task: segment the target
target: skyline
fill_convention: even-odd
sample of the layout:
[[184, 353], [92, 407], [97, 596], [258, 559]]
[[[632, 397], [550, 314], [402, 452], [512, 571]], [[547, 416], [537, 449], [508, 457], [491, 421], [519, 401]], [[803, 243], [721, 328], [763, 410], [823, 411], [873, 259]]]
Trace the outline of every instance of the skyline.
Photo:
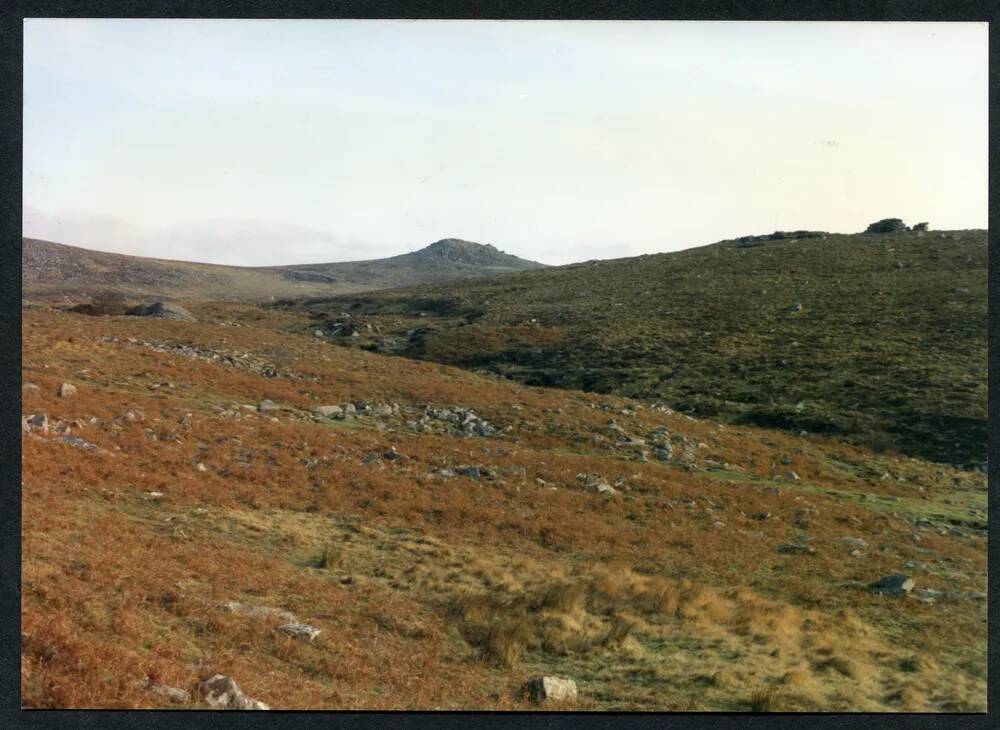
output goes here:
[[267, 21], [26, 19], [25, 23], [24, 176], [25, 235], [119, 253], [226, 264], [271, 265], [368, 259], [401, 254], [448, 236], [492, 244], [509, 253], [550, 264], [678, 250], [738, 236], [802, 228], [854, 233], [879, 218], [892, 216], [942, 229], [987, 227], [987, 25], [966, 23], [793, 23], [526, 21]]

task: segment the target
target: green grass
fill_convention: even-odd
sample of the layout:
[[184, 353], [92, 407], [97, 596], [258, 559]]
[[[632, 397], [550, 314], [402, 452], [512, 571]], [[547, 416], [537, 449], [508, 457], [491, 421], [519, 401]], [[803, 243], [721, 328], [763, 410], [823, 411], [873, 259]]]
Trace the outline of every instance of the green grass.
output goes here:
[[892, 450], [936, 461], [967, 465], [986, 460], [987, 232], [975, 230], [940, 233], [861, 234], [772, 241], [748, 249], [729, 241], [680, 252], [579, 264], [486, 279], [284, 303], [285, 307], [308, 310], [317, 320], [338, 319], [343, 311], [382, 330], [351, 339], [350, 345], [497, 373], [530, 385], [556, 386], [655, 400], [700, 417], [838, 437], [877, 450]]

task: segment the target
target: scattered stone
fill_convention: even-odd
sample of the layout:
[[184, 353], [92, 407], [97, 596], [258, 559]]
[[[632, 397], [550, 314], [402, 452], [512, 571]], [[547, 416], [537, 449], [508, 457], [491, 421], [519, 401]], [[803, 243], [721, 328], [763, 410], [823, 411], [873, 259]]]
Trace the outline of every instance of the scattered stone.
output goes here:
[[167, 699], [176, 704], [185, 704], [190, 702], [191, 696], [189, 692], [182, 689], [154, 683], [148, 679], [136, 683], [139, 687]]
[[58, 396], [63, 398], [71, 396], [77, 393], [77, 388], [72, 384], [67, 382], [63, 382], [60, 386], [58, 390]]
[[56, 438], [55, 441], [66, 444], [72, 447], [106, 456], [114, 456], [111, 452], [85, 440], [77, 436], [69, 435], [61, 435]]
[[383, 458], [390, 461], [407, 459], [404, 455], [399, 453], [394, 447], [390, 447], [390, 449], [386, 450], [382, 455]]
[[28, 427], [23, 430], [38, 430], [44, 433], [48, 433], [48, 417], [44, 414], [31, 414], [22, 419], [22, 425]]
[[381, 418], [391, 417], [393, 414], [393, 410], [391, 406], [386, 404], [376, 404], [371, 410], [371, 415]]
[[849, 537], [840, 538], [840, 542], [852, 549], [860, 549], [868, 546], [865, 540], [859, 538]]
[[789, 480], [794, 481], [799, 481], [799, 477], [795, 471], [789, 471], [787, 475], [786, 475]]
[[771, 486], [766, 486], [763, 490], [763, 494], [777, 496], [781, 494], [781, 490], [777, 487]]
[[528, 679], [522, 687], [522, 693], [526, 694], [534, 702], [539, 704], [548, 701], [556, 702], [577, 699], [577, 687], [575, 681], [571, 679], [552, 676], [540, 676]]
[[196, 468], [199, 472], [207, 472], [207, 468], [205, 464], [201, 462], [198, 462]]
[[258, 404], [257, 409], [260, 412], [271, 412], [279, 409], [279, 406], [274, 402], [268, 399], [264, 399]]
[[278, 608], [266, 606], [258, 606], [234, 602], [228, 602], [220, 606], [221, 610], [239, 615], [254, 616], [272, 617], [288, 623], [298, 623], [297, 617], [292, 613], [286, 610]]
[[456, 476], [456, 474], [452, 469], [442, 468], [437, 470], [433, 473], [440, 477], [445, 478], [450, 478]]
[[943, 591], [926, 588], [922, 588], [913, 591], [912, 595], [923, 602], [928, 603], [934, 603], [936, 599], [944, 595]]
[[247, 697], [241, 690], [235, 681], [229, 677], [217, 673], [211, 678], [200, 683], [200, 688], [208, 705], [214, 709], [251, 710], [270, 710], [269, 706], [258, 700]]
[[479, 479], [481, 476], [481, 472], [479, 468], [475, 466], [469, 466], [467, 467], [461, 467], [458, 469], [458, 473], [468, 478], [473, 479]]
[[361, 462], [363, 464], [369, 464], [377, 462], [381, 460], [381, 455], [377, 452], [373, 451], [367, 453], [362, 457]]
[[345, 412], [340, 406], [334, 405], [327, 405], [323, 406], [319, 406], [312, 409], [313, 412], [323, 417], [332, 417], [341, 415]]
[[895, 574], [886, 576], [869, 585], [869, 591], [876, 594], [883, 595], [901, 596], [908, 595], [915, 585], [913, 579], [903, 574]]
[[322, 631], [317, 628], [306, 624], [295, 622], [278, 626], [275, 630], [288, 634], [294, 638], [303, 639], [312, 642]]
[[576, 479], [579, 485], [588, 491], [594, 492], [607, 495], [613, 495], [617, 492], [607, 481], [603, 476], [595, 474], [586, 474], [582, 473], [576, 475]]
[[771, 516], [771, 512], [757, 512], [752, 515], [753, 519], [760, 521], [769, 519]]

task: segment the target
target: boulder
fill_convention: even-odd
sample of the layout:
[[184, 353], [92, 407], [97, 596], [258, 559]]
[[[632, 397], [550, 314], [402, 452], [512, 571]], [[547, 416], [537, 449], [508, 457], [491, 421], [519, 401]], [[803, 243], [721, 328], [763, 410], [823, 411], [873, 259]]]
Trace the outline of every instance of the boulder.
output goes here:
[[165, 685], [152, 683], [151, 681], [147, 680], [140, 683], [140, 686], [150, 692], [166, 699], [176, 704], [187, 704], [191, 699], [190, 693], [186, 690]]
[[535, 703], [569, 701], [577, 699], [577, 688], [575, 680], [553, 676], [539, 676], [529, 678], [522, 687], [522, 691]]
[[343, 414], [343, 410], [341, 406], [335, 405], [325, 405], [316, 407], [311, 410], [316, 414], [327, 418]]
[[63, 398], [68, 397], [73, 395], [77, 392], [77, 388], [72, 384], [67, 382], [63, 382], [60, 386], [58, 392], [58, 396]]
[[886, 576], [869, 585], [869, 591], [875, 594], [883, 595], [900, 596], [908, 595], [915, 585], [913, 579], [903, 574], [895, 574]]
[[128, 309], [125, 314], [129, 316], [135, 316], [159, 318], [190, 322], [197, 322], [196, 318], [187, 310], [180, 306], [175, 304], [162, 302], [155, 302], [149, 305], [142, 305]]
[[47, 416], [44, 414], [31, 414], [24, 418], [22, 422], [24, 426], [26, 426], [25, 430], [34, 430], [36, 429], [45, 434], [48, 430], [49, 424]]
[[268, 399], [265, 399], [260, 401], [257, 408], [259, 412], [269, 412], [274, 411], [279, 409], [279, 406], [274, 402]]
[[251, 710], [270, 710], [269, 706], [260, 701], [246, 696], [233, 679], [224, 675], [218, 674], [200, 683], [200, 688], [208, 705], [214, 709]]
[[297, 623], [297, 617], [292, 613], [286, 610], [278, 608], [266, 606], [259, 606], [234, 602], [229, 602], [219, 606], [222, 610], [239, 615], [273, 617], [289, 623]]
[[276, 628], [277, 631], [290, 635], [294, 638], [303, 639], [311, 642], [322, 632], [318, 628], [305, 624], [297, 622], [293, 622], [281, 625]]

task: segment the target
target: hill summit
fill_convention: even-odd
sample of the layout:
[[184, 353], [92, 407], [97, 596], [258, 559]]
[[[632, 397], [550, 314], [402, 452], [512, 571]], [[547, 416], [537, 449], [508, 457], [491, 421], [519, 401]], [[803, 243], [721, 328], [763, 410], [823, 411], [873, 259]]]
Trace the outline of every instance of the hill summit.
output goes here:
[[461, 264], [475, 266], [515, 268], [516, 269], [540, 268], [544, 265], [530, 261], [506, 253], [489, 244], [482, 244], [456, 238], [446, 238], [437, 241], [411, 254], [415, 258], [444, 260]]

